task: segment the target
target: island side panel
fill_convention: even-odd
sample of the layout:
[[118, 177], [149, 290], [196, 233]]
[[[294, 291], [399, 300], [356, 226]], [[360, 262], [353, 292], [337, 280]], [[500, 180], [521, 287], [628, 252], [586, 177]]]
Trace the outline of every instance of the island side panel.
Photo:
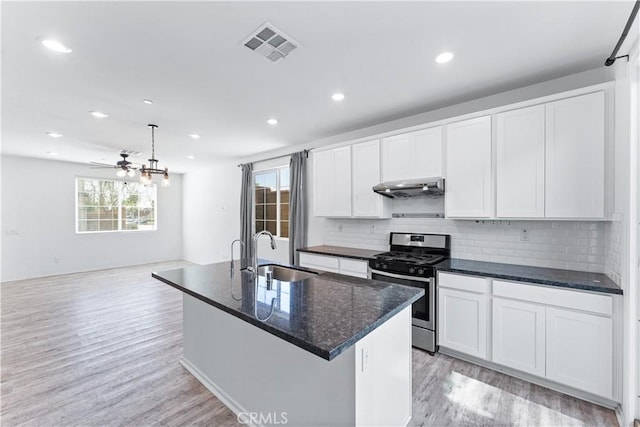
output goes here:
[[411, 338], [411, 307], [407, 307], [396, 315], [359, 341], [355, 344], [356, 386], [356, 426], [406, 426], [410, 420], [412, 412], [412, 361]]
[[342, 426], [355, 424], [355, 347], [351, 347], [331, 361], [325, 360], [184, 293], [183, 298], [183, 321], [184, 337], [183, 364], [206, 386], [235, 412], [252, 412], [262, 414], [263, 424], [283, 424], [282, 413], [286, 413], [287, 424], [298, 426]]

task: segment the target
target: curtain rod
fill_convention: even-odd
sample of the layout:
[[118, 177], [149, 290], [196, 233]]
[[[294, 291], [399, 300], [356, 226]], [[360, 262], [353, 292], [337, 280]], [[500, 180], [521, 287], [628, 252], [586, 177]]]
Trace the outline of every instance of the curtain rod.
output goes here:
[[605, 66], [609, 66], [613, 65], [616, 59], [620, 58], [625, 57], [629, 58], [629, 55], [616, 56], [621, 46], [626, 38], [640, 7], [640, 0], [636, 0], [630, 16], [623, 30], [623, 32], [614, 49], [612, 53], [606, 60], [604, 64]]
[[[289, 156], [294, 153], [290, 153], [284, 155], [274, 156], [269, 158], [257, 160], [253, 162], [249, 162], [252, 163], [267, 161], [272, 160], [284, 157]], [[307, 157], [310, 150], [309, 149], [305, 149], [301, 151], [304, 152]], [[242, 162], [241, 164], [238, 164], [237, 167], [241, 167], [243, 166]]]

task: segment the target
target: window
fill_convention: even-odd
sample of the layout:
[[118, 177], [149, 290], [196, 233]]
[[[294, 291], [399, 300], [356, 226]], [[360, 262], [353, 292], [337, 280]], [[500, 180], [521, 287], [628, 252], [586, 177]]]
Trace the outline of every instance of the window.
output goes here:
[[275, 236], [288, 238], [289, 226], [289, 166], [254, 173], [255, 209], [254, 208], [255, 222], [255, 232], [266, 230], [270, 232]]
[[145, 186], [138, 183], [90, 178], [76, 178], [76, 229], [77, 233], [94, 232], [132, 231], [156, 230], [156, 185]]

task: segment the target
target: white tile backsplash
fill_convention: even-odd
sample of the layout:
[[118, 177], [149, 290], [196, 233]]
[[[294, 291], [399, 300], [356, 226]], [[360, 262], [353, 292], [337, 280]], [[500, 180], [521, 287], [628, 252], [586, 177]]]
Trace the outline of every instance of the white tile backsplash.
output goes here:
[[[324, 223], [324, 244], [385, 251], [389, 246], [389, 232], [439, 233], [451, 235], [452, 257], [483, 261], [597, 272], [605, 272], [605, 222], [565, 221], [541, 221], [455, 220], [431, 218], [394, 218], [387, 220], [373, 220], [327, 219]], [[521, 241], [521, 233], [523, 229], [527, 230], [529, 241]]]
[[616, 283], [620, 285], [622, 283], [621, 278], [621, 274], [623, 267], [623, 259], [622, 257], [624, 241], [623, 242], [624, 225], [623, 221], [625, 217], [620, 213], [614, 213], [612, 216], [612, 221], [604, 224], [604, 234], [605, 238], [604, 245], [604, 273]]

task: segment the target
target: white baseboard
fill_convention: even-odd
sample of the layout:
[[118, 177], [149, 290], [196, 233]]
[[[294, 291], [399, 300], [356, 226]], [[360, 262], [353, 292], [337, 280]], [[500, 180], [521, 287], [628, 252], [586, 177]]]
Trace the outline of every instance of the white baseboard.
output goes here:
[[[229, 396], [212, 381], [192, 364], [186, 359], [183, 356], [180, 360], [180, 364], [189, 372], [217, 398], [237, 416], [242, 413], [246, 413], [250, 412]], [[262, 427], [264, 426], [250, 423], [244, 424], [251, 427]]]

